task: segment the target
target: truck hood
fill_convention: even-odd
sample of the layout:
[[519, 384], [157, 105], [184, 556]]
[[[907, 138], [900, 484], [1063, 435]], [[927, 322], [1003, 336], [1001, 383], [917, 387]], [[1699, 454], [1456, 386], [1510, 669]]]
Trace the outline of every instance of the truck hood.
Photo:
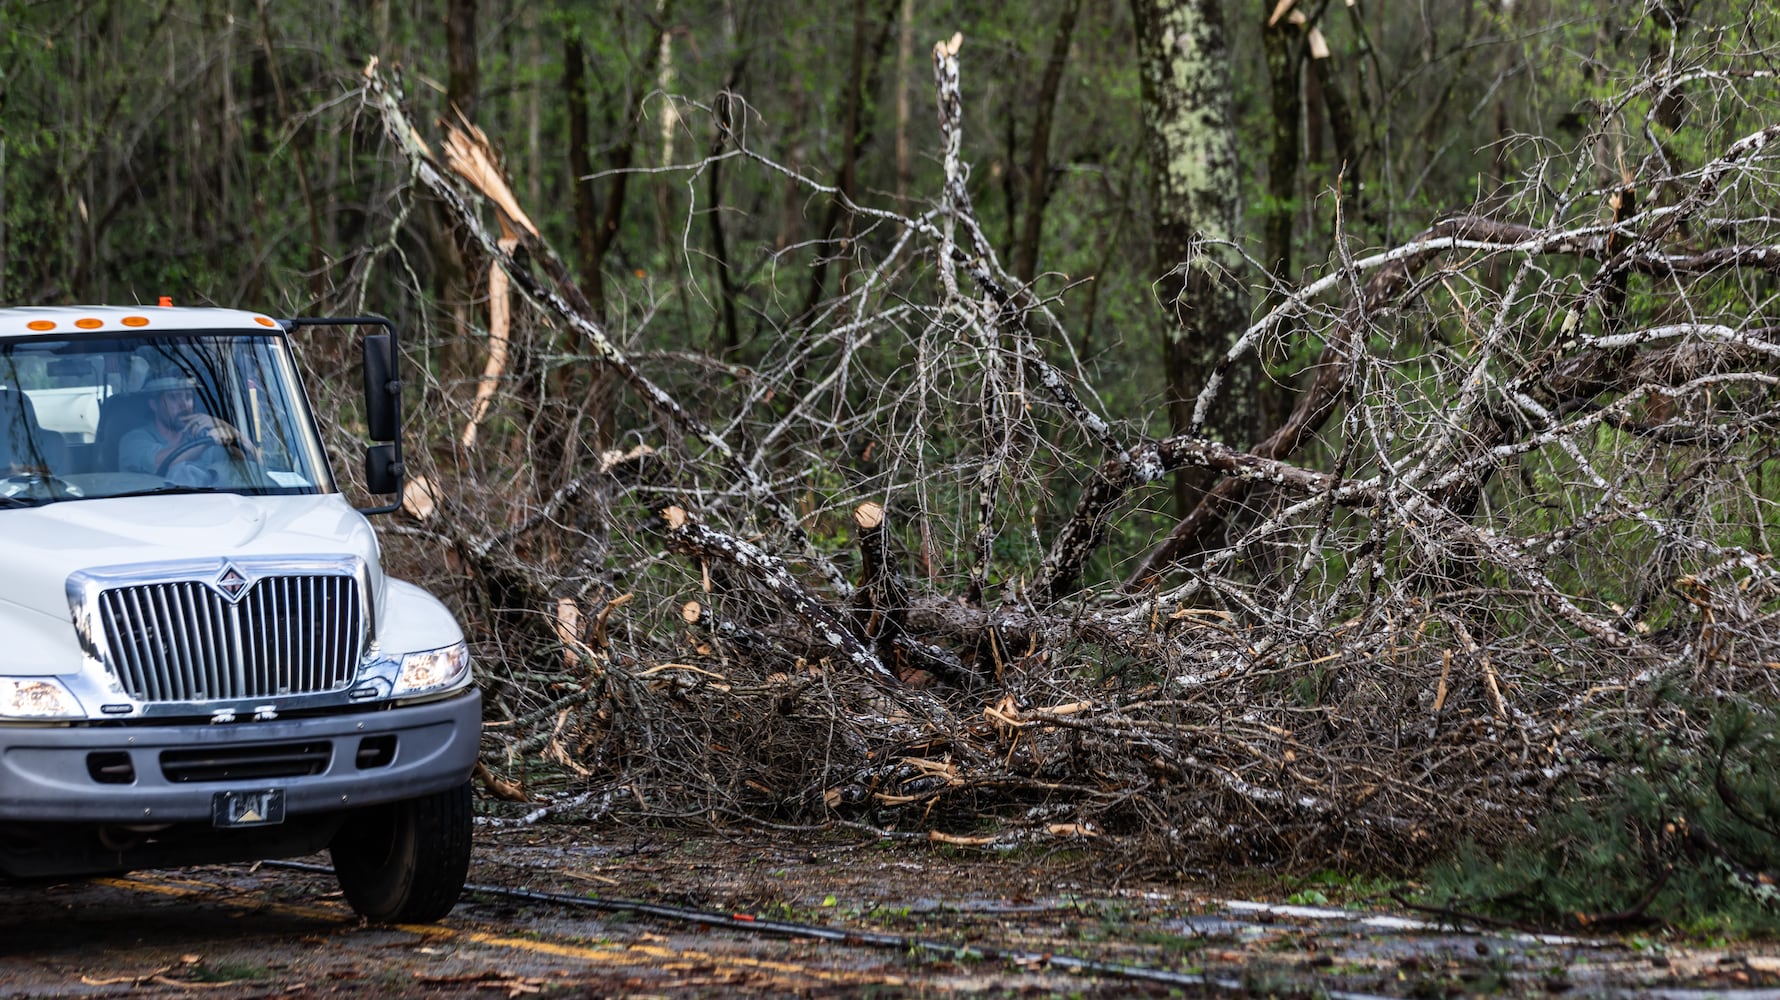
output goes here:
[[67, 579], [76, 570], [170, 561], [264, 555], [354, 555], [363, 559], [371, 572], [374, 606], [381, 608], [385, 591], [376, 538], [366, 519], [347, 504], [341, 494], [253, 496], [220, 493], [64, 501], [33, 508], [0, 509], [0, 608], [29, 609], [67, 623], [70, 619]]

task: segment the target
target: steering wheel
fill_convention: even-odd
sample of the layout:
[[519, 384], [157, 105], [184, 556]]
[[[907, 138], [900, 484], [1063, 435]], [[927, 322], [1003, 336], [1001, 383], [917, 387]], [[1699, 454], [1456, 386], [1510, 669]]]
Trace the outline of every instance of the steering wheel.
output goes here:
[[55, 499], [77, 498], [84, 496], [83, 490], [64, 479], [45, 472], [19, 472], [0, 477], [0, 496], [13, 497], [28, 495], [35, 499], [46, 498]]
[[172, 466], [188, 453], [203, 447], [215, 446], [234, 451], [243, 464], [258, 465], [257, 460], [250, 458], [238, 440], [222, 445], [209, 436], [199, 436], [180, 443], [159, 463], [155, 475], [165, 478]]

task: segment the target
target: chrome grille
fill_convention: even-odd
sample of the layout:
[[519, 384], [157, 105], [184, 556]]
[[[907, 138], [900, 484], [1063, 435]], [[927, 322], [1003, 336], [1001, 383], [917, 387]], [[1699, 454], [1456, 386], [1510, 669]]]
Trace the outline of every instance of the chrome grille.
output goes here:
[[362, 626], [357, 580], [353, 576], [331, 575], [267, 576], [251, 583], [234, 603], [202, 581], [177, 581], [111, 588], [99, 593], [98, 608], [111, 668], [129, 696], [140, 702], [173, 702], [262, 698], [333, 691], [350, 686], [355, 676]]

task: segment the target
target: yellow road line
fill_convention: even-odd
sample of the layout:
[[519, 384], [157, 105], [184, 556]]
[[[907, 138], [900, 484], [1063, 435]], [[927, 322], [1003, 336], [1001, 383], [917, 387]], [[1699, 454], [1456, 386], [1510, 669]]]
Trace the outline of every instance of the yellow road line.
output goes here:
[[[598, 965], [635, 967], [640, 965], [666, 972], [692, 971], [700, 967], [725, 967], [734, 972], [745, 971], [792, 986], [799, 977], [830, 983], [907, 985], [901, 977], [816, 968], [791, 962], [663, 947], [643, 943], [614, 946], [593, 946], [529, 939], [491, 931], [435, 925], [399, 924], [395, 928], [432, 941], [459, 940], [473, 944], [579, 960]], [[94, 883], [130, 891], [180, 897], [200, 896], [220, 891], [234, 893], [231, 887], [164, 877], [158, 880], [135, 877], [93, 879]], [[351, 922], [356, 919], [344, 908], [313, 907], [260, 899], [242, 899], [237, 897], [230, 901], [274, 912], [336, 922]]]
[[616, 948], [601, 948], [536, 941], [475, 931], [464, 931], [458, 935], [475, 943], [526, 950], [563, 957], [578, 957], [593, 961], [609, 962], [644, 957], [669, 964], [652, 966], [669, 970], [692, 969], [694, 963], [724, 964], [787, 976], [803, 976], [836, 983], [878, 983], [890, 985], [905, 985], [901, 978], [814, 968], [796, 963], [717, 954], [695, 950], [682, 950], [644, 944], [632, 944]]

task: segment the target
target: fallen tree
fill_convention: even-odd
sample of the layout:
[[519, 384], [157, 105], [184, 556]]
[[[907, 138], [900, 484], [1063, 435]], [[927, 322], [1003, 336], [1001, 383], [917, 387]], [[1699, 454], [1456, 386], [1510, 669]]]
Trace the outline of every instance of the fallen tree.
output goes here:
[[[1652, 155], [1627, 175], [1605, 178], [1591, 150], [1643, 104], [1607, 105], [1592, 133], [1507, 199], [1442, 218], [1400, 245], [1361, 254], [1340, 234], [1325, 268], [1230, 337], [1226, 368], [1293, 329], [1306, 362], [1284, 423], [1248, 449], [1197, 434], [1223, 387], [1214, 375], [1196, 402], [1194, 432], [1155, 438], [1145, 414], [1106, 414], [1054, 299], [1005, 272], [970, 203], [961, 149], [958, 39], [933, 49], [945, 185], [918, 214], [867, 205], [784, 164], [732, 128], [729, 94], [711, 119], [718, 146], [687, 175], [735, 162], [777, 175], [854, 219], [847, 279], [749, 368], [687, 350], [643, 356], [607, 327], [512, 193], [490, 144], [469, 122], [446, 126], [440, 159], [404, 111], [399, 85], [372, 64], [363, 94], [420, 197], [434, 200], [524, 305], [503, 321], [460, 448], [415, 458], [441, 500], [435, 513], [392, 532], [420, 562], [441, 551], [468, 580], [460, 599], [483, 625], [497, 738], [484, 760], [491, 774], [524, 775], [539, 754], [550, 776], [520, 782], [528, 795], [571, 794], [603, 811], [943, 837], [989, 813], [1024, 833], [1114, 838], [1178, 867], [1211, 858], [1409, 865], [1465, 835], [1497, 839], [1536, 821], [1558, 787], [1598, 787], [1622, 762], [1599, 750], [1603, 733], [1653, 726], [1678, 743], [1702, 739], [1701, 721], [1668, 707], [1672, 685], [1769, 712], [1780, 677], [1780, 582], [1771, 560], [1780, 337], [1769, 317], [1780, 257], [1767, 173], [1776, 125], [1719, 137], [1721, 152], [1692, 167]], [[574, 419], [497, 421], [501, 414], [569, 413], [618, 411], [640, 447], [603, 455], [573, 435]], [[1181, 468], [1209, 469], [1217, 481], [1185, 518], [1159, 527], [1142, 506]], [[546, 365], [597, 367], [624, 388], [611, 399], [565, 398]], [[542, 347], [550, 328], [570, 329], [591, 352], [564, 360]]]

